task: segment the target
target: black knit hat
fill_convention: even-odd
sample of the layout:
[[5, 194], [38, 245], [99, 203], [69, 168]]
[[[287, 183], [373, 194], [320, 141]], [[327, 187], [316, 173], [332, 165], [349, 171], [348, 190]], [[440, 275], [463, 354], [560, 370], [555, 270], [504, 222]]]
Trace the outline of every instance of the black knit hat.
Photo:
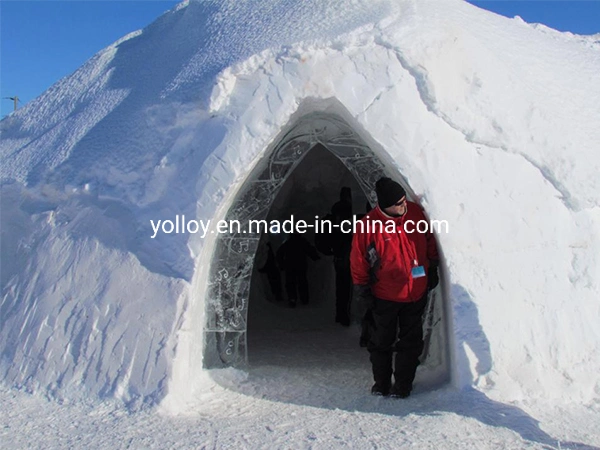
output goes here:
[[396, 203], [406, 195], [404, 188], [398, 183], [387, 177], [382, 177], [376, 183], [376, 191], [378, 202], [380, 208], [388, 208]]

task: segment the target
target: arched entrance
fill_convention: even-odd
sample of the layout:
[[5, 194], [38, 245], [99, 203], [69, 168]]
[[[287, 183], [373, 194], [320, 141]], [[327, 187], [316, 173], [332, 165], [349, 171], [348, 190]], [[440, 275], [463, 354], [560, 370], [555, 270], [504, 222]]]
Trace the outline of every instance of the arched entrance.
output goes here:
[[[244, 184], [225, 217], [226, 222], [238, 221], [240, 227], [229, 233], [218, 235], [210, 269], [206, 297], [206, 325], [204, 331], [204, 354], [203, 363], [205, 368], [236, 367], [245, 367], [248, 361], [247, 348], [247, 322], [251, 280], [255, 256], [261, 237], [260, 232], [250, 232], [249, 220], [266, 220], [273, 203], [286, 180], [315, 145], [321, 144], [339, 160], [353, 176], [367, 198], [375, 205], [376, 200], [373, 188], [377, 179], [385, 175], [398, 179], [398, 174], [389, 173], [381, 160], [355, 131], [340, 116], [319, 112], [303, 115], [276, 144], [273, 149], [257, 166]], [[438, 340], [445, 340], [445, 331], [440, 327]], [[436, 314], [441, 317], [442, 307]]]

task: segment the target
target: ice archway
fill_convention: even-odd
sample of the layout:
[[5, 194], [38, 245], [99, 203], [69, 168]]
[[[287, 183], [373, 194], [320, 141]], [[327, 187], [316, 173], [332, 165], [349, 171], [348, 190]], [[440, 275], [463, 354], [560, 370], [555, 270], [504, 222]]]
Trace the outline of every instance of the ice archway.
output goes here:
[[[259, 232], [249, 233], [249, 221], [266, 219], [272, 204], [284, 183], [315, 145], [321, 145], [338, 158], [359, 184], [365, 196], [374, 204], [376, 200], [372, 188], [379, 177], [386, 175], [399, 178], [400, 174], [392, 171], [393, 166], [385, 163], [366, 143], [348, 123], [340, 117], [331, 113], [313, 112], [303, 116], [295, 122], [283, 136], [278, 139], [273, 147], [251, 173], [241, 188], [225, 216], [225, 221], [239, 221], [241, 232], [219, 234], [216, 241], [206, 290], [203, 364], [205, 368], [236, 367], [245, 367], [248, 361], [247, 346], [247, 322], [251, 281], [255, 255], [261, 236]], [[445, 325], [439, 327], [433, 339], [432, 346], [439, 349], [445, 348]], [[437, 351], [435, 366], [440, 367], [448, 362], [444, 351]], [[435, 314], [439, 317], [443, 316], [442, 306], [438, 305]]]

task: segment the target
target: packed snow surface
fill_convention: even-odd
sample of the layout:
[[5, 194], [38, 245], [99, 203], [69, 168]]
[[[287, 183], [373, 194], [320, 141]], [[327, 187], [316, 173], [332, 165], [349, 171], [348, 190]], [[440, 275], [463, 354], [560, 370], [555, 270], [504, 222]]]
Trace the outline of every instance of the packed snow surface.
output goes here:
[[[515, 446], [599, 445], [597, 403], [600, 398], [600, 152], [600, 36], [576, 36], [489, 13], [459, 0], [285, 0], [281, 1], [189, 1], [164, 14], [145, 29], [129, 35], [95, 55], [78, 70], [1, 122], [0, 171], [2, 177], [0, 346], [5, 422], [2, 438], [17, 446], [25, 442], [9, 430], [62, 440], [60, 431], [21, 423], [47, 410], [61, 426], [74, 414], [82, 432], [110, 430], [136, 447], [191, 445], [193, 437], [176, 438], [192, 428], [215, 447], [296, 442], [310, 448], [330, 445], [319, 439], [339, 439], [338, 445], [388, 445], [374, 440], [377, 431], [409, 443], [435, 446], [469, 428], [473, 446]], [[369, 362], [353, 338], [342, 339], [325, 325], [299, 340], [314, 346], [289, 349], [301, 360], [279, 360], [271, 345], [291, 339], [302, 330], [273, 328], [249, 334], [251, 370], [206, 372], [202, 367], [205, 288], [215, 239], [186, 234], [153, 234], [150, 220], [174, 219], [177, 214], [200, 220], [223, 218], [250, 172], [300, 116], [319, 110], [343, 119], [366, 141], [391, 174], [404, 183], [431, 218], [450, 222], [450, 232], [437, 235], [444, 256], [442, 289], [448, 310], [448, 349], [452, 359], [452, 384], [439, 390], [423, 391], [401, 406], [368, 397]], [[152, 430], [171, 429], [148, 441], [136, 431], [148, 416], [118, 418], [104, 406], [75, 406], [70, 411], [9, 389], [13, 386], [69, 403], [81, 399], [115, 399], [137, 410], [156, 403], [169, 412], [191, 411], [205, 426], [151, 416]], [[263, 360], [261, 355], [275, 357], [277, 370]], [[540, 429], [533, 415], [546, 421], [549, 429]], [[241, 434], [231, 431], [239, 418]]]

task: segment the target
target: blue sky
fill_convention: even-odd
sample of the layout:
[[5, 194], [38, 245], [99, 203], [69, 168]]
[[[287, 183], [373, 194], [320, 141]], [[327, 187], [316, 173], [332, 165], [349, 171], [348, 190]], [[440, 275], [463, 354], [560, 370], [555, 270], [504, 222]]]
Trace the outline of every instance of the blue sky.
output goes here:
[[[74, 71], [97, 52], [126, 34], [144, 27], [152, 22], [161, 14], [174, 6], [177, 1], [147, 0], [125, 1], [106, 0], [102, 1], [53, 1], [1, 0], [0, 5], [0, 97], [20, 96], [22, 105], [35, 98], [57, 81]], [[600, 33], [600, 0], [554, 0], [486, 1], [472, 0], [473, 4], [509, 17], [520, 15], [525, 21], [543, 23], [555, 29], [582, 34]], [[2, 99], [0, 105], [0, 113], [2, 117], [12, 111], [13, 105], [11, 101]]]

